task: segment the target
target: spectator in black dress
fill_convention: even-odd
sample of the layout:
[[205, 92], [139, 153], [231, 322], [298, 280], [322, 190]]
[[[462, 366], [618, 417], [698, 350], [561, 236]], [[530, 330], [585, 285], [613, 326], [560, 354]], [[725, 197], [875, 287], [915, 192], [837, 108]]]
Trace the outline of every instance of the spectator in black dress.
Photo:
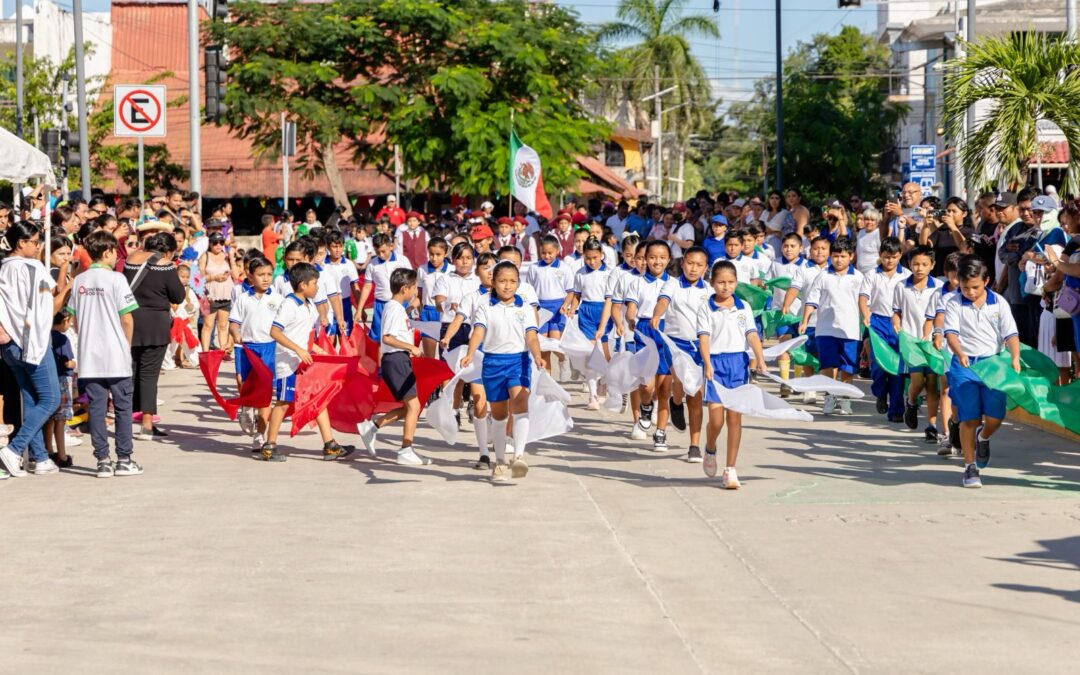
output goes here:
[[175, 237], [167, 232], [158, 232], [144, 239], [141, 250], [133, 251], [128, 257], [123, 270], [139, 306], [133, 313], [134, 325], [132, 348], [134, 395], [134, 410], [142, 413], [141, 428], [134, 436], [136, 440], [151, 440], [156, 436], [167, 435], [152, 424], [157, 410], [158, 379], [170, 339], [171, 305], [183, 302], [186, 294], [173, 261], [179, 247]]

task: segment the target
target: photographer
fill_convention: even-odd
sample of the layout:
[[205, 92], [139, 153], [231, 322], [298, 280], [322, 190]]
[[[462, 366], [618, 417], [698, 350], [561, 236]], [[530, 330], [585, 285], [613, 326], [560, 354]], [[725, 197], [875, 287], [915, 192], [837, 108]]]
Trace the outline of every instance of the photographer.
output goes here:
[[973, 230], [968, 205], [960, 197], [950, 197], [944, 209], [922, 209], [923, 224], [918, 234], [919, 245], [932, 247], [935, 252], [934, 265], [931, 275], [941, 277], [944, 273], [945, 262], [949, 254], [965, 248], [965, 242], [971, 237]]

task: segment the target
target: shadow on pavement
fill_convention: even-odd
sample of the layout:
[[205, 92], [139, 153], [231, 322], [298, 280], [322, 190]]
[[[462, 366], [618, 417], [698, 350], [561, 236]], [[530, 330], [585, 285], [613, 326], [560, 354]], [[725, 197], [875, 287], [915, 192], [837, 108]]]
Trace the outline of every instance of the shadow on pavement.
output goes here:
[[[1001, 561], [1074, 572], [1080, 571], [1080, 535], [1061, 539], [1045, 540], [1035, 542], [1044, 548], [1042, 550], [1022, 553], [1012, 558], [994, 558]], [[1037, 593], [1058, 596], [1067, 601], [1080, 602], [1080, 590], [1067, 590], [1021, 584], [993, 583], [993, 587], [1027, 593]]]

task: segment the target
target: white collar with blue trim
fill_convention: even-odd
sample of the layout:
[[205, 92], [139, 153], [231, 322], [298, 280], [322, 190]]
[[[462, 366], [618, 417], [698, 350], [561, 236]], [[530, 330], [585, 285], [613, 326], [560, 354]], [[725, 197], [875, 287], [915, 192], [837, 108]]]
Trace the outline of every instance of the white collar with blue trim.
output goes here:
[[542, 260], [537, 261], [537, 265], [540, 267], [551, 267], [556, 268], [560, 267], [561, 261], [557, 256], [551, 263], [547, 263]]
[[[994, 305], [998, 302], [996, 293], [987, 289], [984, 305]], [[961, 304], [967, 306], [975, 305], [976, 304], [961, 293], [960, 296]]]
[[685, 276], [681, 275], [678, 278], [681, 288], [687, 288], [692, 287], [699, 288], [707, 288], [703, 278], [699, 278], [696, 282], [691, 283], [686, 280]]
[[[522, 307], [524, 303], [523, 299], [519, 295], [515, 294], [513, 301], [513, 306], [518, 307]], [[492, 294], [490, 300], [490, 305], [494, 306], [498, 304], [506, 304], [501, 302], [496, 295]]]
[[599, 268], [595, 269], [588, 267], [588, 265], [583, 266], [584, 273], [587, 274], [597, 271], [604, 272], [602, 271], [607, 271], [607, 267], [605, 263], [602, 262], [601, 266]]
[[[936, 280], [933, 276], [928, 276], [926, 282], [926, 288], [931, 289], [936, 288], [938, 284]], [[913, 275], [909, 275], [904, 282], [906, 286], [910, 288], [915, 286], [914, 279]]]
[[[711, 311], [724, 310], [731, 310], [732, 308], [719, 305], [715, 301], [715, 294], [709, 296], [708, 300], [710, 309]], [[734, 303], [733, 310], [740, 310], [744, 308], [746, 304], [737, 296], [733, 295], [732, 298]]]
[[652, 283], [658, 280], [666, 282], [669, 278], [667, 271], [664, 271], [660, 277], [653, 276], [647, 270], [643, 276], [648, 283]]

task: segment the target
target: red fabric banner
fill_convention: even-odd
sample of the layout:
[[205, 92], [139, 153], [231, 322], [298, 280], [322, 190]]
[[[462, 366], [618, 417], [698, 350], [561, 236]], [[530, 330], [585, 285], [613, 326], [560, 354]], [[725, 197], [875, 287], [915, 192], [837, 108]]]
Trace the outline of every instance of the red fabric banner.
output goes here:
[[199, 345], [199, 341], [191, 329], [187, 320], [179, 317], [173, 317], [170, 329], [170, 342], [181, 344], [189, 349], [193, 349]]

